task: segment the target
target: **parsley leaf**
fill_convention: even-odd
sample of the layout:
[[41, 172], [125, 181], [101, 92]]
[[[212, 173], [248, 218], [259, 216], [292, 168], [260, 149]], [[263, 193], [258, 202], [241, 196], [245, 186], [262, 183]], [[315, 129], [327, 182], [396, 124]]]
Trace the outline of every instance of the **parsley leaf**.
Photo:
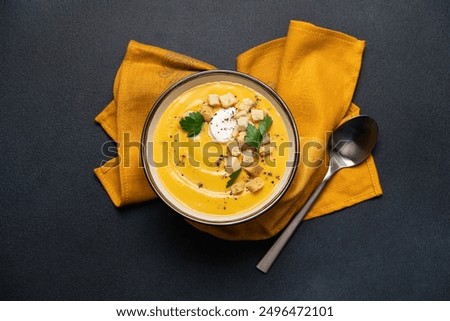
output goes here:
[[264, 136], [269, 130], [269, 129], [273, 122], [272, 118], [270, 116], [266, 115], [263, 120], [259, 123], [259, 130], [261, 134], [261, 136]]
[[181, 119], [179, 123], [182, 129], [188, 133], [187, 136], [189, 137], [193, 137], [199, 134], [202, 128], [202, 127], [204, 120], [202, 114], [199, 112], [190, 112], [189, 115]]
[[239, 175], [240, 171], [241, 173], [242, 168], [239, 169], [231, 174], [229, 177], [230, 178], [226, 185], [226, 188], [228, 188], [233, 185], [233, 184], [236, 180]]
[[258, 149], [259, 149], [263, 137], [269, 130], [269, 129], [273, 122], [272, 118], [270, 116], [266, 115], [263, 120], [259, 122], [259, 125], [257, 129], [253, 124], [248, 124], [246, 131], [245, 142], [247, 144]]
[[258, 148], [262, 138], [261, 134], [258, 128], [251, 124], [248, 124], [246, 131], [245, 142], [247, 144], [253, 147]]

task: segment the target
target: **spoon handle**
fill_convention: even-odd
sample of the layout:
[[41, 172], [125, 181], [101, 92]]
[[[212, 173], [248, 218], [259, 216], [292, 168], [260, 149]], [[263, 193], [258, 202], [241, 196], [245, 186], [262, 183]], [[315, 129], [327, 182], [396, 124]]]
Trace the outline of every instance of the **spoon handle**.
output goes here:
[[280, 236], [275, 242], [258, 264], [257, 267], [261, 272], [267, 273], [270, 268], [285, 246], [306, 214], [309, 210], [324, 187], [330, 178], [334, 173], [331, 166], [330, 166], [327, 173], [322, 181], [310, 197], [303, 207], [294, 217], [284, 230]]

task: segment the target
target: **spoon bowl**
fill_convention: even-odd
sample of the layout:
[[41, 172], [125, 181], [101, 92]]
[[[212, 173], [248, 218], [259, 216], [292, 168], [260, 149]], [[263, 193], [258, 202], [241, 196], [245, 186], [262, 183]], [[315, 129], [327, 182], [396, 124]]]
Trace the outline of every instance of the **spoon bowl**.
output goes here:
[[333, 133], [329, 143], [328, 149], [330, 153], [330, 159], [336, 161], [344, 167], [356, 166], [365, 160], [370, 154], [376, 144], [378, 133], [378, 126], [374, 119], [365, 115], [357, 116], [349, 120], [335, 130]]
[[297, 213], [276, 241], [258, 264], [257, 268], [266, 274], [287, 243], [306, 214], [331, 177], [340, 169], [358, 165], [369, 157], [376, 143], [378, 134], [378, 126], [374, 119], [365, 115], [361, 115], [352, 118], [337, 128], [332, 134], [327, 149], [330, 156], [330, 161], [327, 173], [322, 181], [312, 194], [299, 213]]

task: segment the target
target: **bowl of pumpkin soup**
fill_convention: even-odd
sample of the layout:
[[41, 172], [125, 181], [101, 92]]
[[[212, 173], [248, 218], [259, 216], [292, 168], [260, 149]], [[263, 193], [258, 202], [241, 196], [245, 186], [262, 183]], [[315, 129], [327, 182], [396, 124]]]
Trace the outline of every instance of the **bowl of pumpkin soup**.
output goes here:
[[155, 103], [148, 115], [143, 131], [141, 156], [146, 176], [151, 186], [159, 197], [176, 212], [193, 221], [214, 225], [229, 225], [244, 222], [258, 217], [275, 205], [288, 188], [293, 179], [299, 159], [299, 141], [296, 125], [288, 108], [281, 98], [267, 85], [253, 77], [239, 72], [224, 70], [213, 70], [194, 74], [179, 81], [166, 90]]

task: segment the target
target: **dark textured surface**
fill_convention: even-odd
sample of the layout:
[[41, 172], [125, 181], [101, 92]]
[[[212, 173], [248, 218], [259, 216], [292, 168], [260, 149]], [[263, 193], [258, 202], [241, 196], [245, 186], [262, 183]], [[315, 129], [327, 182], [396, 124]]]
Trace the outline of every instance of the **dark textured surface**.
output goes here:
[[[271, 300], [355, 300], [380, 299], [395, 300], [450, 299], [450, 210], [449, 202], [450, 66], [450, 5], [447, 1], [224, 1], [74, 1], [0, 1], [0, 196], [0, 299], [201, 300]], [[273, 242], [226, 242], [201, 233], [188, 225], [159, 200], [116, 210], [92, 172], [102, 161], [101, 144], [109, 139], [93, 119], [110, 100], [114, 76], [130, 39], [160, 46], [202, 59], [221, 68], [233, 69], [236, 55], [262, 42], [285, 35], [290, 19], [302, 20], [345, 32], [367, 41], [362, 70], [354, 101], [379, 122], [380, 136], [375, 156], [385, 196], [330, 215], [304, 223], [268, 275], [261, 274], [254, 266]]]

